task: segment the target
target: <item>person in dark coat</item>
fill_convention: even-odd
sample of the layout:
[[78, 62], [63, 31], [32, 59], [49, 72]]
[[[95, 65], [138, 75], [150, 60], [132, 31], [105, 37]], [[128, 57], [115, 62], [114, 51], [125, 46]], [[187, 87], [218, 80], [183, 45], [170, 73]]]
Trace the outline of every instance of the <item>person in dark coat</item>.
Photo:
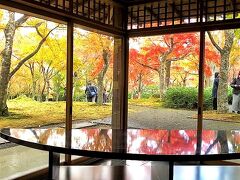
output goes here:
[[213, 86], [212, 91], [213, 105], [213, 109], [216, 110], [217, 110], [217, 96], [218, 92], [219, 78], [219, 72], [215, 72]]
[[230, 85], [233, 89], [233, 96], [232, 107], [232, 111], [233, 113], [238, 112], [236, 113], [240, 114], [240, 70], [237, 77], [238, 78], [234, 78]]
[[85, 93], [87, 97], [87, 101], [90, 102], [97, 102], [97, 98], [98, 92], [97, 87], [93, 85], [90, 83], [89, 82], [85, 90]]
[[103, 90], [103, 103], [104, 105], [107, 101], [107, 92], [105, 87]]

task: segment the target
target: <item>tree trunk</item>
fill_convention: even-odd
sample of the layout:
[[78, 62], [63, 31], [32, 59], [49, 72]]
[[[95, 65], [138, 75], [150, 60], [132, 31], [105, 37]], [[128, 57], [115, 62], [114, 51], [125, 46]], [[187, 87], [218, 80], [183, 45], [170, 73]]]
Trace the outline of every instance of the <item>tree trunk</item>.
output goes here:
[[219, 130], [217, 133], [217, 137], [219, 141], [220, 146], [221, 148], [220, 147], [220, 152], [224, 154], [229, 153], [228, 140], [227, 136], [226, 131], [222, 130]]
[[225, 36], [225, 40], [224, 47], [222, 48], [216, 43], [212, 36], [210, 32], [208, 32], [209, 37], [212, 43], [215, 47], [220, 53], [221, 57], [221, 62], [219, 76], [220, 76], [219, 80], [217, 104], [217, 112], [220, 113], [224, 113], [228, 112], [228, 81], [229, 63], [229, 59], [231, 50], [233, 45], [233, 41], [235, 36], [234, 34], [234, 30], [225, 30], [224, 32]]
[[46, 101], [49, 101], [50, 95], [50, 83], [49, 79], [47, 79], [46, 86], [46, 92], [47, 90], [46, 95]]
[[185, 78], [184, 76], [182, 83], [183, 81], [183, 87], [186, 87], [186, 83], [188, 82], [186, 82], [187, 80], [186, 76]]
[[159, 81], [160, 85], [159, 83], [160, 87], [159, 86], [160, 90], [159, 93], [160, 91], [160, 98], [162, 101], [165, 90], [165, 79], [166, 71], [165, 73], [166, 67], [165, 69], [166, 65], [166, 63], [163, 59], [163, 61], [161, 61], [161, 64], [159, 74]]
[[220, 76], [218, 90], [218, 100], [217, 105], [218, 103], [218, 110], [216, 110], [220, 113], [224, 113], [228, 112], [229, 107], [228, 106], [228, 80], [229, 64], [229, 60], [231, 49], [233, 44], [234, 36], [234, 30], [225, 30], [225, 43], [224, 47], [220, 53], [221, 53], [221, 61], [220, 72], [219, 74]]
[[103, 80], [104, 78], [101, 72], [98, 76], [98, 94], [97, 103], [101, 105], [103, 104]]
[[37, 81], [37, 80], [35, 76], [35, 63], [33, 62], [34, 63], [29, 63], [29, 66], [26, 66], [30, 69], [32, 81], [32, 87], [31, 92], [32, 90], [31, 95], [32, 93], [32, 99], [35, 100], [37, 99], [35, 99], [36, 95]]
[[44, 100], [44, 94], [46, 86], [46, 81], [44, 80], [43, 86], [41, 90], [40, 98], [40, 102], [43, 102]]
[[99, 73], [98, 78], [98, 99], [97, 103], [101, 105], [103, 104], [103, 86], [104, 88], [103, 84], [104, 78], [109, 66], [110, 56], [110, 50], [108, 49], [103, 49], [103, 55], [102, 53], [104, 63], [103, 66], [103, 68], [101, 72]]
[[59, 100], [59, 93], [56, 93], [56, 100], [54, 101], [58, 102]]
[[24, 63], [35, 55], [40, 49], [43, 43], [44, 43], [51, 32], [58, 27], [59, 26], [57, 26], [50, 31], [48, 32], [46, 36], [42, 38], [35, 50], [29, 54], [21, 60], [19, 62], [15, 68], [10, 72], [11, 64], [11, 58], [12, 54], [14, 37], [16, 29], [26, 22], [29, 17], [25, 15], [24, 15], [17, 20], [15, 22], [15, 13], [11, 12], [9, 12], [9, 17], [8, 22], [5, 28], [4, 27], [5, 41], [5, 47], [1, 54], [2, 58], [0, 65], [0, 116], [7, 115], [9, 114], [7, 105], [6, 100], [7, 102], [7, 93], [9, 81], [13, 75], [17, 72]]
[[211, 82], [210, 78], [205, 76], [205, 79], [204, 88], [210, 87], [212, 83]]
[[140, 72], [138, 79], [138, 99], [142, 98], [141, 97], [142, 91], [142, 75]]
[[13, 45], [14, 36], [16, 28], [15, 23], [14, 17], [14, 13], [10, 12], [9, 15], [9, 20], [4, 30], [5, 38], [5, 47], [2, 53], [2, 61], [0, 69], [0, 74], [1, 72], [0, 79], [0, 116], [6, 116], [9, 114], [7, 105], [6, 100], [7, 102], [7, 91], [8, 87], [10, 70], [11, 64], [11, 60]]
[[165, 79], [165, 90], [169, 87], [170, 83], [171, 69], [171, 61], [167, 61], [166, 64], [165, 70], [166, 74]]
[[219, 113], [227, 113], [229, 108], [228, 105], [228, 75], [229, 57], [229, 52], [225, 52], [221, 54], [221, 58], [220, 75], [218, 90], [218, 96], [217, 100], [218, 100], [217, 104], [217, 109]]
[[32, 88], [32, 99], [35, 100], [36, 100], [36, 91], [37, 83], [35, 79], [35, 77], [33, 77]]

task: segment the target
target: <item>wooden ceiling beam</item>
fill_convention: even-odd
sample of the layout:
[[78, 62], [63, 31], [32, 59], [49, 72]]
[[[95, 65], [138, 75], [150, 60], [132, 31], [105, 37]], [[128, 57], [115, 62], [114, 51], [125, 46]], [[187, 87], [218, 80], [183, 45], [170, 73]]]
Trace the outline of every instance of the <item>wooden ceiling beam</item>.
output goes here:
[[120, 35], [124, 34], [123, 30], [119, 28], [115, 28], [114, 26], [101, 23], [85, 17], [78, 18], [80, 17], [75, 14], [71, 13], [68, 13], [63, 10], [36, 2], [32, 3], [20, 0], [1, 0], [0, 3], [0, 7], [11, 10], [30, 15], [57, 22], [60, 22], [66, 24], [66, 22], [70, 19], [72, 19], [74, 23], [79, 24], [90, 29], [94, 29], [100, 31], [105, 34]]

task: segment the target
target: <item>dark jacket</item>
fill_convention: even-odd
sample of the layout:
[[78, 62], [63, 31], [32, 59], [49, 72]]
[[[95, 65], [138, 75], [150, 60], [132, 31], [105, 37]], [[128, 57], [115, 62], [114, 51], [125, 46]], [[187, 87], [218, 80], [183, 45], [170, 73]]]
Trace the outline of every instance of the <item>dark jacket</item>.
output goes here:
[[86, 88], [85, 93], [87, 96], [88, 97], [90, 97], [97, 96], [98, 92], [97, 91], [97, 87], [92, 85], [88, 85]]
[[219, 82], [219, 72], [215, 72], [214, 77], [214, 81], [212, 91], [212, 96], [213, 98], [217, 98], [217, 94]]
[[230, 85], [233, 89], [233, 94], [234, 94], [238, 95], [240, 92], [240, 78], [234, 78]]
[[219, 81], [219, 78], [215, 78], [214, 80], [212, 92], [212, 96], [213, 98], [217, 98], [217, 94]]

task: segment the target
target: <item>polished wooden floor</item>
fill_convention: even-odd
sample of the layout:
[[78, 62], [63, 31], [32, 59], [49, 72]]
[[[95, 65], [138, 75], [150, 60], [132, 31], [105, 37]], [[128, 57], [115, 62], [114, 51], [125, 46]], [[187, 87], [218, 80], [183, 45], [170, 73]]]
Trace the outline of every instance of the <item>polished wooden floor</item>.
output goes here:
[[[130, 161], [108, 161], [101, 164], [94, 166], [70, 166], [60, 167], [60, 175], [59, 179], [63, 180], [67, 179], [76, 180], [82, 179], [81, 180], [169, 180], [168, 171], [169, 173], [167, 163], [162, 162], [158, 162]], [[240, 180], [240, 166], [229, 166], [207, 165], [175, 165], [174, 168], [173, 180]]]
[[59, 179], [63, 180], [67, 179], [76, 180], [143, 180], [162, 179], [168, 179], [168, 173], [167, 169], [163, 168], [152, 168], [154, 167], [143, 165], [145, 166], [105, 166], [99, 165], [101, 166], [70, 166], [60, 167], [60, 175]]

